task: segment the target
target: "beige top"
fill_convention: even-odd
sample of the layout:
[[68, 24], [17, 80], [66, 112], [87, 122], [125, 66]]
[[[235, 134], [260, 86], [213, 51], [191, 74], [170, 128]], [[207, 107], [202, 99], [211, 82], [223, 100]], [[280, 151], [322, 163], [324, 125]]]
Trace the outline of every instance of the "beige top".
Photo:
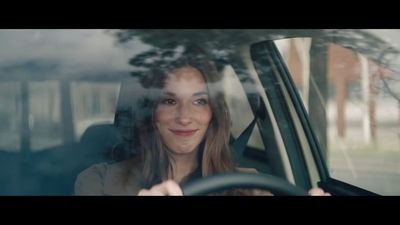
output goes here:
[[75, 182], [75, 195], [137, 195], [140, 189], [138, 180], [140, 180], [141, 173], [137, 167], [132, 167], [133, 163], [131, 158], [131, 160], [127, 160], [116, 163], [110, 164], [103, 162], [104, 163], [95, 164], [81, 172], [78, 176]]
[[[139, 171], [138, 166], [132, 166], [134, 165], [139, 165], [131, 159], [112, 164], [104, 163], [95, 164], [81, 172], [78, 176], [75, 183], [75, 195], [123, 195], [127, 196], [132, 195], [137, 195], [140, 189], [139, 182], [138, 182], [141, 178], [141, 171]], [[270, 192], [257, 189], [252, 189], [249, 195], [273, 195]], [[257, 173], [256, 169], [250, 168], [237, 168], [238, 171], [242, 172]]]

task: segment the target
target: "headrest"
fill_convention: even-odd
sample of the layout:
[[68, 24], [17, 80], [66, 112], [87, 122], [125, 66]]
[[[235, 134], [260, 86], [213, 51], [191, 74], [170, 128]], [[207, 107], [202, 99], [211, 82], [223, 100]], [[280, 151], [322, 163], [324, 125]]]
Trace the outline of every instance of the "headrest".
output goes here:
[[91, 126], [90, 126], [86, 129], [81, 138], [80, 143], [106, 147], [115, 145], [118, 140], [117, 134], [117, 130], [113, 124], [96, 124]]

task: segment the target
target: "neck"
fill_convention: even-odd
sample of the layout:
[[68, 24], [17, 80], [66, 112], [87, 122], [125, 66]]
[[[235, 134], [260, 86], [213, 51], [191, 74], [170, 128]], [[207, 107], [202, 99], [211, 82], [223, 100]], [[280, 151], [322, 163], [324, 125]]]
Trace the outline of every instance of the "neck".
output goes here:
[[173, 180], [179, 183], [181, 182], [183, 178], [184, 178], [192, 172], [197, 168], [198, 164], [197, 156], [198, 150], [196, 150], [188, 154], [177, 154], [171, 153], [170, 155], [172, 167], [173, 175], [174, 175]]

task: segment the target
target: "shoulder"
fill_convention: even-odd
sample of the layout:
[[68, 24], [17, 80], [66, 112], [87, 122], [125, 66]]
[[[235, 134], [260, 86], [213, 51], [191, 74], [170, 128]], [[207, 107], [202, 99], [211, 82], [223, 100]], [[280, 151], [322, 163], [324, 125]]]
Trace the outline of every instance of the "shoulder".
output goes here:
[[108, 163], [104, 162], [92, 165], [86, 169], [81, 172], [76, 179], [80, 178], [95, 177], [99, 177], [103, 178], [110, 173], [122, 173], [132, 169], [134, 170], [138, 170], [138, 164], [135, 159], [128, 159], [130, 160], [125, 160], [120, 162], [112, 163]]
[[84, 170], [77, 176], [74, 189], [75, 189], [75, 195], [102, 195], [103, 193], [103, 184], [105, 175], [108, 169], [108, 164], [104, 162], [105, 163], [101, 163], [95, 164]]
[[131, 159], [119, 162], [110, 164], [104, 162], [104, 163], [95, 164], [86, 169], [79, 174], [75, 182], [75, 195], [135, 195], [140, 187], [140, 166], [136, 159]]
[[138, 191], [140, 190], [141, 184], [142, 173], [140, 169], [141, 165], [139, 160], [135, 158], [131, 158], [131, 159], [108, 165], [108, 167], [104, 182], [104, 195], [137, 195]]

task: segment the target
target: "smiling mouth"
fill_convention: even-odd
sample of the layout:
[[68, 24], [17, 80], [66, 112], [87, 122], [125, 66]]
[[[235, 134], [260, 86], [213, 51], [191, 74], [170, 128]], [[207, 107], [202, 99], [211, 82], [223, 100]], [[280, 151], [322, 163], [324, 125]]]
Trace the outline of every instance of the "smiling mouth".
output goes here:
[[194, 130], [174, 130], [170, 129], [170, 131], [176, 135], [181, 136], [190, 136], [194, 134], [198, 129]]

